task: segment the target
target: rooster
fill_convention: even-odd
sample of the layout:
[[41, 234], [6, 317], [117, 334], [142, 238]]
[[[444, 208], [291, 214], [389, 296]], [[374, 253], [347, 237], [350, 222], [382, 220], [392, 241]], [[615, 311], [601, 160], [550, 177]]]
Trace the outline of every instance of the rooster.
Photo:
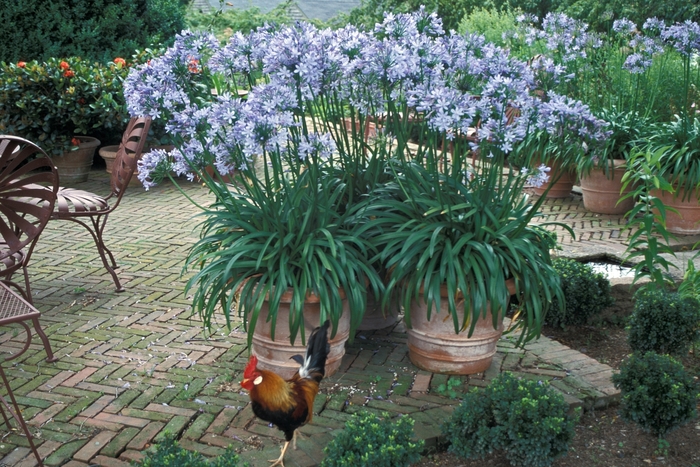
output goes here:
[[328, 319], [322, 326], [314, 329], [309, 338], [305, 356], [296, 355], [292, 358], [301, 365], [297, 373], [289, 380], [285, 380], [275, 373], [257, 368], [257, 357], [251, 356], [245, 368], [241, 387], [249, 392], [253, 411], [258, 418], [276, 425], [285, 434], [285, 443], [277, 460], [271, 460], [271, 467], [278, 466], [284, 467], [283, 459], [290, 442], [294, 439], [294, 448], [296, 448], [296, 429], [312, 421], [314, 399], [319, 391], [319, 384], [325, 373], [326, 359], [330, 349], [327, 332], [330, 324]]

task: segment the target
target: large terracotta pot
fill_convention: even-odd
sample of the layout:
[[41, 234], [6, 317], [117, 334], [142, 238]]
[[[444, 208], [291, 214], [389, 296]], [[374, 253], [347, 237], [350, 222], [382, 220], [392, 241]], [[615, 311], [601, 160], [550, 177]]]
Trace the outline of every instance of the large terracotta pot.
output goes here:
[[[258, 368], [273, 371], [285, 378], [291, 378], [298, 369], [300, 365], [290, 358], [295, 355], [304, 355], [306, 348], [301, 342], [301, 336], [298, 334], [294, 343], [290, 344], [291, 334], [287, 325], [289, 321], [289, 311], [292, 298], [292, 291], [283, 294], [277, 313], [275, 336], [271, 332], [271, 322], [267, 322], [268, 310], [268, 301], [264, 302], [253, 334], [251, 351], [258, 359]], [[325, 371], [326, 376], [334, 374], [339, 368], [345, 352], [344, 346], [349, 337], [350, 321], [350, 312], [347, 300], [343, 297], [343, 310], [336, 335], [329, 340], [331, 349], [327, 359]], [[312, 330], [320, 325], [320, 303], [317, 296], [309, 294], [304, 305], [304, 330], [307, 343]]]
[[[487, 310], [486, 317], [482, 317], [478, 320], [472, 336], [468, 338], [468, 329], [456, 334], [448, 308], [446, 288], [441, 289], [441, 309], [436, 313], [434, 308], [429, 321], [427, 317], [427, 304], [422, 300], [413, 300], [410, 311], [412, 328], [407, 330], [408, 337], [409, 359], [420, 368], [432, 372], [452, 374], [476, 374], [488, 369], [496, 352], [496, 345], [504, 330], [502, 314], [506, 311], [502, 309], [499, 328], [494, 329], [491, 311]], [[508, 279], [507, 286], [512, 295], [515, 291], [514, 279]]]
[[544, 164], [552, 167], [549, 173], [550, 179], [550, 183], [534, 188], [535, 193], [538, 195], [543, 195], [548, 186], [552, 185], [551, 189], [547, 192], [546, 198], [564, 198], [569, 197], [576, 181], [576, 174], [573, 170], [563, 171], [557, 162], [552, 162]]
[[586, 209], [591, 212], [605, 214], [623, 214], [631, 210], [634, 206], [634, 199], [630, 197], [618, 203], [621, 198], [633, 189], [631, 183], [622, 194], [622, 178], [626, 170], [624, 166], [626, 161], [622, 160], [615, 160], [613, 172], [609, 174], [611, 178], [607, 178], [602, 168], [595, 168], [587, 175], [581, 175], [580, 180], [580, 184], [583, 195], [583, 202]]
[[666, 209], [666, 227], [668, 231], [675, 234], [692, 235], [700, 234], [700, 191], [694, 188], [689, 200], [686, 200], [686, 191], [678, 188], [674, 198], [674, 194], [660, 190], [652, 190], [651, 194], [661, 200], [666, 207], [670, 207], [677, 210], [678, 214]]
[[77, 150], [67, 151], [61, 156], [51, 158], [58, 171], [59, 177], [59, 183], [62, 185], [69, 185], [74, 183], [87, 181], [92, 164], [95, 151], [100, 144], [99, 140], [95, 138], [86, 136], [75, 136], [80, 140], [80, 144]]
[[381, 308], [381, 304], [376, 299], [372, 293], [367, 293], [367, 299], [366, 310], [362, 320], [356, 329], [366, 331], [383, 329], [394, 325], [398, 319], [398, 314], [395, 309], [387, 310], [386, 316]]

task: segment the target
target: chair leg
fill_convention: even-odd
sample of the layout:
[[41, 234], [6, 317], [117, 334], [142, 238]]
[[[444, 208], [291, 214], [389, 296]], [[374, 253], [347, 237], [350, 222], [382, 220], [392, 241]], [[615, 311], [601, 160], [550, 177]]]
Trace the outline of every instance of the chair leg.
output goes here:
[[36, 317], [32, 319], [34, 326], [35, 330], [39, 336], [42, 341], [46, 351], [47, 355], [46, 361], [50, 363], [58, 360], [58, 358], [54, 356], [50, 343], [39, 322], [38, 318]]
[[91, 235], [98, 251], [104, 267], [112, 277], [116, 287], [116, 292], [122, 292], [125, 290], [122, 286], [114, 269], [117, 267], [114, 257], [110, 250], [107, 248], [102, 239], [102, 235], [107, 219], [107, 215], [98, 215], [90, 217], [92, 228], [86, 223], [74, 218], [67, 217], [63, 219], [75, 222], [83, 226]]
[[41, 458], [33, 441], [33, 437], [26, 424], [22, 416], [21, 412], [5, 374], [1, 366], [0, 367], [0, 375], [8, 393], [12, 406], [8, 402], [4, 397], [0, 395], [0, 410], [7, 425], [8, 430], [10, 429], [9, 420], [4, 411], [3, 406], [8, 410], [12, 418], [14, 418], [20, 426], [26, 437], [32, 451], [40, 467], [44, 466]]

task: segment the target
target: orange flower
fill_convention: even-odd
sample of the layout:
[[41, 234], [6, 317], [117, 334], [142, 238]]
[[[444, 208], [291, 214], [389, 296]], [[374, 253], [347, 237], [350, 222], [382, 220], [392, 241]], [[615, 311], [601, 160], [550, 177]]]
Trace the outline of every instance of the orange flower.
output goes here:
[[17, 64], [17, 66], [21, 68], [25, 68], [26, 66], [26, 62], [22, 61], [19, 61]]
[[71, 144], [74, 146], [79, 146], [80, 144], [80, 140], [78, 138], [74, 137], [71, 140]]
[[201, 68], [199, 66], [199, 60], [195, 59], [191, 59], [188, 65], [188, 69], [190, 73], [197, 73], [201, 72]]
[[65, 70], [63, 74], [64, 77], [70, 78], [75, 76], [75, 73], [71, 70]]
[[118, 57], [114, 59], [114, 63], [120, 66], [126, 66], [126, 62], [125, 59], [121, 58], [122, 57]]
[[64, 70], [68, 70], [70, 67], [70, 65], [65, 61], [61, 61], [59, 65], [60, 68]]

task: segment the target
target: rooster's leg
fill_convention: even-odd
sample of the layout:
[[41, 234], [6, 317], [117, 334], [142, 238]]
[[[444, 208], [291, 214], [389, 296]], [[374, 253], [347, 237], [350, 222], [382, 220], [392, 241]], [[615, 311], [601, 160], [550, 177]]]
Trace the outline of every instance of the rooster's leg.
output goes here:
[[277, 466], [284, 467], [283, 459], [286, 451], [289, 445], [289, 441], [286, 441], [281, 451], [281, 453], [280, 457], [276, 460], [271, 460], [269, 461], [273, 463], [268, 467], [273, 467]]

